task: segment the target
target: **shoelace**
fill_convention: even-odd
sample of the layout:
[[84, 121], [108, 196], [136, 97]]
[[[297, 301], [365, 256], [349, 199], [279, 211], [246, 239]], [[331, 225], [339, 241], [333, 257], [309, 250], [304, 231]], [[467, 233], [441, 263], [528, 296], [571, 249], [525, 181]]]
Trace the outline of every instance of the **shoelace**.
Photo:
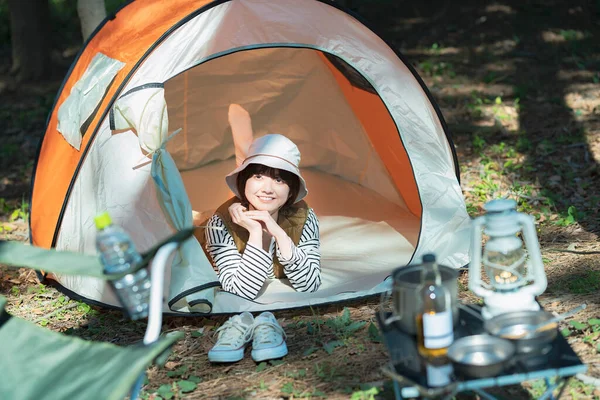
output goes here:
[[237, 320], [230, 319], [226, 321], [223, 325], [216, 330], [215, 334], [218, 335], [218, 344], [222, 344], [229, 345], [233, 344], [241, 338], [247, 340], [250, 336], [252, 329], [246, 329], [248, 328]]
[[279, 333], [284, 338], [286, 338], [286, 335], [283, 329], [279, 324], [268, 321], [264, 321], [252, 326], [250, 334], [259, 339], [258, 342], [262, 344], [267, 343], [273, 343], [279, 340], [276, 334]]

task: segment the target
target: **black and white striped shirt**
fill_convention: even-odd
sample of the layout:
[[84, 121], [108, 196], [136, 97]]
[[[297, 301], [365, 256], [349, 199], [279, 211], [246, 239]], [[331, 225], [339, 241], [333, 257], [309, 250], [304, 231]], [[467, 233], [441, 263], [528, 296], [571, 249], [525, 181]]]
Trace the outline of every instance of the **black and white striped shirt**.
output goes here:
[[315, 292], [321, 284], [319, 222], [313, 210], [309, 209], [307, 220], [304, 226], [298, 246], [292, 245], [292, 257], [286, 261], [281, 254], [279, 247], [273, 238], [268, 252], [249, 243], [245, 247], [243, 254], [239, 253], [231, 235], [218, 215], [213, 215], [207, 225], [223, 229], [206, 229], [206, 248], [216, 265], [220, 282], [224, 290], [251, 300], [256, 298], [266, 279], [275, 279], [273, 271], [273, 254], [275, 254], [283, 267], [286, 275], [292, 285], [297, 291], [308, 292]]

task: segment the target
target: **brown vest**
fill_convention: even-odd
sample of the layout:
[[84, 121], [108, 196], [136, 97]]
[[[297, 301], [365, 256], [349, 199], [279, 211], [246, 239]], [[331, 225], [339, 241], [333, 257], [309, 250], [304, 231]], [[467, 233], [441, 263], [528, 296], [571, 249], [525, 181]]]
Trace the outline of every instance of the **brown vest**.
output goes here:
[[[294, 245], [298, 246], [302, 233], [303, 229], [308, 217], [309, 206], [303, 201], [294, 204], [279, 211], [277, 223], [293, 241]], [[244, 228], [234, 223], [228, 209], [232, 204], [241, 201], [236, 197], [230, 199], [220, 206], [215, 212], [221, 219], [231, 235], [238, 250], [242, 254], [245, 249], [249, 236], [249, 232]], [[281, 264], [275, 255], [273, 255], [273, 271], [276, 278], [281, 279], [286, 277]], [[201, 242], [203, 248], [205, 243]]]

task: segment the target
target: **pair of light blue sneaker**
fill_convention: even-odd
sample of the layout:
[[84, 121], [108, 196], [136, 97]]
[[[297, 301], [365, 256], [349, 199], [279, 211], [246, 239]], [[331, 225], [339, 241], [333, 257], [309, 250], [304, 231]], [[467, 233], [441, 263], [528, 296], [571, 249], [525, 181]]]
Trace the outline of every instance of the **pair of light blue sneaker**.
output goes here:
[[209, 362], [237, 362], [243, 358], [246, 345], [252, 340], [252, 350], [251, 355], [254, 361], [258, 362], [266, 360], [281, 358], [288, 354], [288, 350], [285, 341], [285, 333], [272, 313], [268, 312], [264, 312], [255, 318], [248, 311], [232, 317], [223, 324], [216, 332], [218, 336], [217, 342], [208, 353]]

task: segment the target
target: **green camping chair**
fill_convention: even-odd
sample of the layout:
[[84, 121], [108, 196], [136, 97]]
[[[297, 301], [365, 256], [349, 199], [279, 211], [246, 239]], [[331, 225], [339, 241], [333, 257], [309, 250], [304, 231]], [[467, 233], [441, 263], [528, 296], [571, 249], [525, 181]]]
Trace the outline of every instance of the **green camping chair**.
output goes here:
[[[160, 338], [162, 314], [164, 271], [170, 254], [185, 240], [191, 236], [193, 229], [179, 232], [143, 255], [144, 261], [140, 267], [145, 267], [152, 258], [150, 307], [147, 330], [142, 344], [123, 347], [108, 343], [87, 341], [48, 330], [27, 321], [12, 316], [5, 311], [6, 299], [0, 295], [0, 370], [2, 374], [0, 381], [0, 392], [3, 398], [14, 400], [27, 399], [123, 399], [129, 394], [133, 400], [138, 396], [146, 369], [155, 361], [164, 361], [170, 347], [184, 334], [178, 333]], [[106, 277], [98, 257], [67, 252], [43, 249], [16, 242], [0, 241], [0, 264], [43, 270], [54, 273], [90, 276], [105, 279], [113, 279], [121, 276]]]

